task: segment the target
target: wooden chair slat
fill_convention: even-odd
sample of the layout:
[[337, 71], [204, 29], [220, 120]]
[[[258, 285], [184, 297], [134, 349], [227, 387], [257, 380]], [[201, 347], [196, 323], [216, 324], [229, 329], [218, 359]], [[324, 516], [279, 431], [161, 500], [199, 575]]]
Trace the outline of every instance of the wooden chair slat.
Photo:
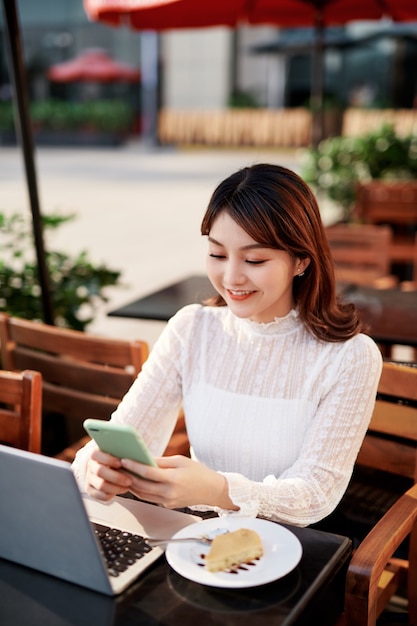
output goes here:
[[44, 384], [43, 405], [45, 411], [61, 413], [71, 418], [77, 418], [82, 420], [88, 417], [95, 417], [99, 419], [108, 419], [119, 403], [119, 399], [105, 397], [76, 390], [59, 388], [46, 382]]
[[[412, 440], [417, 441], [417, 431], [416, 408], [411, 406], [398, 404], [395, 408], [396, 431], [403, 437]], [[392, 434], [393, 429], [392, 420], [392, 403], [381, 398], [377, 402], [369, 427], [370, 431], [375, 431], [387, 434]]]
[[[127, 363], [133, 363], [135, 367], [140, 369], [148, 354], [148, 345], [141, 341], [124, 341], [115, 339], [98, 337], [77, 331], [35, 323], [15, 318], [9, 318], [7, 341], [59, 355], [71, 356], [75, 358], [83, 356], [84, 361], [102, 363], [122, 367]], [[13, 347], [5, 347], [6, 352], [13, 351]]]
[[404, 476], [414, 480], [416, 463], [416, 450], [407, 445], [397, 441], [395, 442], [377, 437], [373, 437], [372, 434], [368, 434], [362, 446], [357, 458], [357, 464], [365, 467], [372, 468], [402, 476]]
[[0, 442], [9, 445], [36, 453], [40, 453], [41, 449], [42, 396], [42, 378], [39, 372], [27, 370], [20, 372], [14, 372], [0, 369]]
[[416, 375], [417, 365], [385, 362], [384, 365], [380, 381], [378, 387], [378, 393], [401, 398], [407, 398], [417, 400], [417, 394]]
[[14, 365], [19, 369], [26, 367], [41, 371], [45, 380], [52, 382], [59, 386], [66, 386], [83, 391], [88, 391], [92, 393], [101, 394], [120, 399], [126, 392], [134, 380], [135, 369], [132, 367], [123, 369], [119, 367], [83, 362], [77, 359], [59, 355], [54, 355], [16, 346], [14, 353]]

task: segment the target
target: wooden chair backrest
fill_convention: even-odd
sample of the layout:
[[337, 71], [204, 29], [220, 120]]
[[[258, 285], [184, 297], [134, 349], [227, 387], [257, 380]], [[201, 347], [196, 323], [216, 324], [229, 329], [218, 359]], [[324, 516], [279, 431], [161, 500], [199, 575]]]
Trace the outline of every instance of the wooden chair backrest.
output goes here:
[[35, 453], [41, 453], [42, 394], [42, 378], [39, 372], [27, 370], [19, 372], [0, 370], [0, 443], [12, 446]]
[[86, 333], [13, 317], [6, 314], [0, 314], [0, 344], [3, 367], [12, 370], [32, 369], [41, 372], [43, 380], [43, 411], [61, 414], [67, 417], [68, 437], [71, 442], [86, 434], [82, 428], [82, 422], [87, 417], [108, 419], [140, 371], [148, 355], [148, 343], [139, 340], [129, 341], [94, 336]]
[[356, 464], [373, 468], [409, 478], [417, 483], [417, 366], [392, 362], [384, 362], [375, 406], [367, 434], [360, 449]]
[[390, 281], [386, 286], [395, 286], [395, 278], [390, 276], [390, 257], [389, 253], [392, 236], [392, 229], [388, 226], [378, 226], [366, 224], [337, 224], [327, 228], [326, 232], [335, 265], [336, 277], [339, 282], [353, 283], [363, 285], [372, 285], [380, 279], [390, 277]]

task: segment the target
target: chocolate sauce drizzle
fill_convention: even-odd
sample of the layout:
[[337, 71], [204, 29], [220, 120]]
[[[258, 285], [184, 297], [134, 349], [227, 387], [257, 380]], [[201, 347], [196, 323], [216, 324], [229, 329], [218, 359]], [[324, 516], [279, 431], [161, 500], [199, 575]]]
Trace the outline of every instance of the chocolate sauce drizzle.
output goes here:
[[[252, 567], [256, 566], [260, 559], [259, 557], [249, 562], [243, 563], [234, 567], [226, 570], [222, 570], [223, 573], [227, 573], [236, 575], [242, 572], [249, 571]], [[202, 561], [197, 563], [198, 566], [203, 567], [205, 566], [204, 561], [207, 554], [201, 553], [199, 556]]]

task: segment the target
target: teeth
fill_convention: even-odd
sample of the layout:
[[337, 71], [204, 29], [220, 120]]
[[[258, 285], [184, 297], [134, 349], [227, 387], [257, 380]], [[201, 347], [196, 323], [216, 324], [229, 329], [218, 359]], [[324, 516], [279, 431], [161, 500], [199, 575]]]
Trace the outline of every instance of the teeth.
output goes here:
[[236, 295], [247, 295], [253, 292], [249, 291], [239, 291], [229, 290], [231, 294]]

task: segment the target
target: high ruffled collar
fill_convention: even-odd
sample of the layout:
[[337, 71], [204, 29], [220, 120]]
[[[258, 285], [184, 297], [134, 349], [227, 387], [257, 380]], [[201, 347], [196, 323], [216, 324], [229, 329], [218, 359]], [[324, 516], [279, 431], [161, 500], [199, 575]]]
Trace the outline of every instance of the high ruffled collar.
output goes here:
[[285, 317], [276, 317], [273, 321], [265, 323], [260, 323], [247, 319], [239, 319], [239, 321], [243, 327], [247, 327], [249, 331], [264, 335], [284, 334], [292, 332], [299, 328], [300, 324], [299, 312], [295, 309], [292, 309]]

